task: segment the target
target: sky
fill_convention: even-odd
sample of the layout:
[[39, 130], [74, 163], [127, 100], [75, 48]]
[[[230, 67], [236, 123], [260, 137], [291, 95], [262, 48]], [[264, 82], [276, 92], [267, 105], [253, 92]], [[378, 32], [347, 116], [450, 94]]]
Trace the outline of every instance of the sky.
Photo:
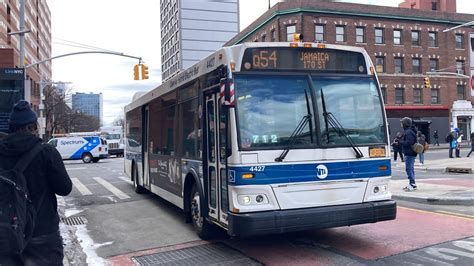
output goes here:
[[[141, 57], [145, 65], [149, 67], [150, 79], [134, 81], [133, 76], [133, 66], [138, 63], [138, 59], [105, 54], [90, 54], [76, 55], [57, 59], [52, 61], [53, 75], [53, 81], [69, 82], [73, 93], [78, 92], [103, 93], [104, 118], [103, 125], [110, 125], [114, 120], [123, 116], [123, 107], [129, 103], [136, 92], [141, 91], [148, 91], [156, 87], [161, 83], [160, 20], [159, 0], [46, 0], [51, 11], [52, 25], [52, 56], [91, 50], [85, 49], [83, 45], [91, 46], [93, 51], [113, 51], [136, 57]], [[240, 29], [242, 30], [267, 10], [268, 6], [268, 0], [240, 0]], [[397, 6], [402, 0], [353, 0], [348, 2]], [[465, 13], [474, 14], [474, 5], [471, 0], [457, 0], [457, 9]], [[279, 0], [270, 0], [272, 6]]]

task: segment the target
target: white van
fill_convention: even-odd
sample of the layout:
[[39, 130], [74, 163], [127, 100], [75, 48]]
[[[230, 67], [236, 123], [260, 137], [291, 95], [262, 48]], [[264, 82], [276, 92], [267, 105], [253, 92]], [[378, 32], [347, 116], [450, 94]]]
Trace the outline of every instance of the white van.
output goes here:
[[49, 141], [48, 143], [55, 147], [61, 155], [63, 160], [78, 160], [82, 159], [83, 163], [97, 162], [103, 158], [107, 158], [108, 156], [107, 142], [102, 138], [98, 135], [94, 135], [86, 136], [56, 136]]

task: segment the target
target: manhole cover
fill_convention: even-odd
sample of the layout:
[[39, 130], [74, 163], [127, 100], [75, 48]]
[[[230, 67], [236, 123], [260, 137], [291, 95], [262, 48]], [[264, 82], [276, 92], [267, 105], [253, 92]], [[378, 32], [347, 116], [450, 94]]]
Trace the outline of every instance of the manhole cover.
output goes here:
[[87, 223], [87, 219], [85, 217], [81, 216], [72, 216], [74, 217], [61, 218], [61, 222], [62, 222], [67, 225], [82, 225], [86, 223]]
[[169, 251], [136, 257], [132, 257], [133, 261], [138, 265], [188, 265], [192, 266], [199, 265], [263, 265], [244, 255], [238, 251], [221, 243], [214, 243], [212, 244], [206, 244], [178, 250]]

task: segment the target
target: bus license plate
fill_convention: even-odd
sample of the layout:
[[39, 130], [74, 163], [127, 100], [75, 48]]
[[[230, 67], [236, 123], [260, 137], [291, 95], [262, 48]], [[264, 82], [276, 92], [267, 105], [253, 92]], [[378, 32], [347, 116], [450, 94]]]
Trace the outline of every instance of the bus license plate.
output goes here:
[[373, 148], [369, 148], [369, 157], [385, 157], [386, 155], [385, 147], [371, 147]]

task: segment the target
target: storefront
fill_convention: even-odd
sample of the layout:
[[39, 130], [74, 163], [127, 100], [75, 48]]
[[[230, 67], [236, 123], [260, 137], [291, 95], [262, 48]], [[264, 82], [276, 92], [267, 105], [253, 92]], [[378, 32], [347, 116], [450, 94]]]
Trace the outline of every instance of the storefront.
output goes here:
[[451, 129], [458, 128], [460, 132], [462, 132], [464, 140], [470, 140], [470, 133], [474, 131], [474, 110], [471, 102], [464, 100], [453, 101], [452, 112], [451, 111], [452, 116]]

